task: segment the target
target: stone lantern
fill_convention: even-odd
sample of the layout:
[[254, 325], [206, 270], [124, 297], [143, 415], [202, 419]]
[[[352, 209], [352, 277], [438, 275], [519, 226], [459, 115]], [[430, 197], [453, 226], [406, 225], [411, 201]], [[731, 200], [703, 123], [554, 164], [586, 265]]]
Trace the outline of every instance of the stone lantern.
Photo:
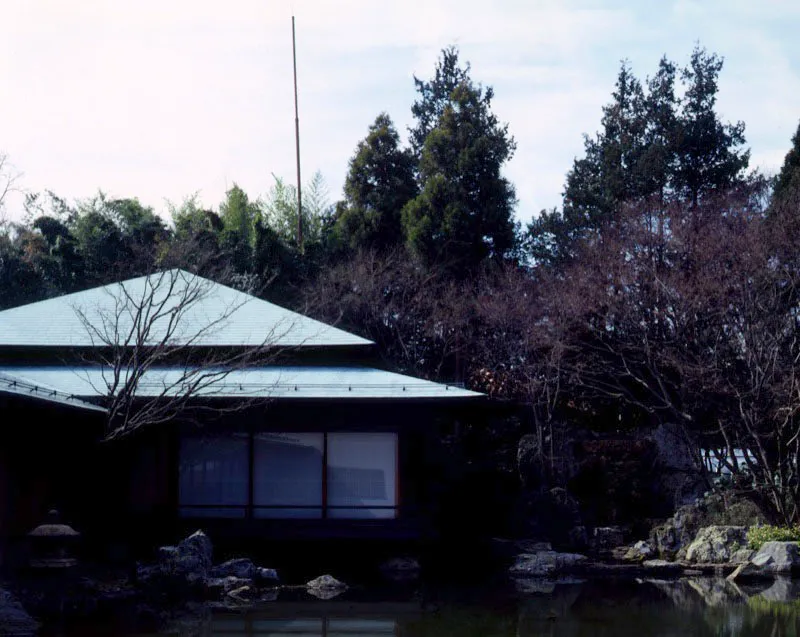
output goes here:
[[30, 567], [41, 569], [62, 569], [74, 567], [78, 562], [75, 552], [77, 542], [80, 534], [71, 527], [60, 522], [58, 510], [50, 510], [47, 522], [38, 526], [28, 534], [31, 544], [31, 552]]

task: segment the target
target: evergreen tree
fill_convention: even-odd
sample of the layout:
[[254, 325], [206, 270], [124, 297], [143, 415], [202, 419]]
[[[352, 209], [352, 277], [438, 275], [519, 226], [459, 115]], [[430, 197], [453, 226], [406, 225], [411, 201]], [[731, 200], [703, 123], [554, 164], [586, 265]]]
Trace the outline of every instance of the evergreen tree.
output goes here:
[[[404, 230], [411, 249], [429, 263], [439, 260], [462, 272], [472, 270], [488, 258], [501, 259], [507, 256], [514, 246], [513, 210], [516, 200], [513, 186], [501, 174], [502, 165], [514, 154], [515, 142], [508, 132], [508, 126], [500, 123], [491, 111], [492, 89], [483, 89], [467, 78], [453, 90], [441, 116], [425, 138], [419, 164], [420, 194], [406, 205], [403, 211]], [[441, 66], [450, 58], [453, 50], [444, 50]]]
[[[616, 217], [621, 204], [648, 201], [658, 207], [667, 202], [684, 202], [695, 207], [703, 197], [714, 195], [746, 182], [744, 173], [749, 161], [749, 151], [744, 148], [744, 123], [722, 124], [715, 110], [719, 74], [723, 66], [722, 59], [696, 46], [687, 66], [679, 73], [675, 64], [662, 57], [656, 74], [648, 80], [646, 92], [625, 61], [621, 64], [611, 102], [604, 107], [601, 131], [593, 137], [585, 137], [584, 156], [575, 160], [566, 180], [563, 210], [543, 213], [528, 225], [526, 240], [531, 256], [538, 261], [556, 262], [571, 257], [576, 241], [601, 228]], [[679, 75], [685, 89], [682, 99], [676, 97], [675, 82]]]
[[[414, 75], [415, 88], [419, 96], [412, 106], [411, 110], [417, 124], [409, 130], [410, 143], [413, 154], [419, 160], [428, 135], [437, 125], [451, 101], [452, 92], [461, 84], [471, 84], [469, 62], [462, 67], [459, 63], [459, 55], [456, 47], [451, 46], [442, 50], [440, 57], [436, 64], [433, 79], [429, 81], [421, 80]], [[490, 87], [487, 91], [490, 100], [492, 95]]]
[[640, 165], [644, 149], [644, 97], [641, 83], [632, 73], [629, 63], [623, 60], [612, 97], [612, 102], [603, 108], [602, 131], [594, 138], [585, 137], [585, 158], [576, 159], [572, 170], [568, 173], [564, 197], [564, 215], [576, 225], [582, 223], [597, 224], [612, 214], [618, 202], [632, 199], [641, 195], [643, 188]]
[[350, 248], [367, 247], [383, 250], [403, 242], [401, 212], [404, 205], [416, 195], [416, 184], [414, 180], [414, 162], [411, 154], [400, 147], [400, 137], [390, 117], [382, 112], [370, 127], [367, 137], [358, 144], [356, 151], [349, 163], [349, 168], [344, 187], [345, 198], [337, 212], [334, 233], [341, 243]]
[[718, 118], [715, 108], [718, 89], [718, 76], [723, 67], [723, 59], [697, 46], [692, 53], [689, 65], [682, 70], [681, 77], [687, 89], [682, 100], [676, 151], [676, 166], [674, 190], [681, 198], [696, 206], [702, 196], [723, 192], [743, 180], [745, 171], [749, 163], [749, 150], [741, 149], [745, 142], [743, 122], [723, 124]]
[[676, 146], [678, 138], [678, 101], [675, 93], [676, 65], [664, 56], [660, 60], [658, 69], [655, 75], [647, 80], [647, 92], [644, 102], [645, 127], [643, 133], [643, 150], [638, 167], [639, 177], [643, 195], [656, 198], [661, 203], [670, 196], [669, 190], [673, 181], [676, 165]]
[[780, 201], [788, 197], [790, 193], [800, 193], [800, 123], [796, 132], [792, 140], [792, 147], [785, 157], [781, 170], [775, 179], [773, 197], [774, 201]]

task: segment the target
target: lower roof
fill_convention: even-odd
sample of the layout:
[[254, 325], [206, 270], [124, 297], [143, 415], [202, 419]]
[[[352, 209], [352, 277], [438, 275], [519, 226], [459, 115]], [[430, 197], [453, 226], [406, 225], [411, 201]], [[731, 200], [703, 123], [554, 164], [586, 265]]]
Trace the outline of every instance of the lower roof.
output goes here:
[[0, 372], [0, 396], [5, 395], [17, 396], [56, 404], [63, 405], [100, 412], [106, 412], [103, 408], [80, 399], [69, 392], [65, 392], [28, 377]]
[[[143, 398], [184, 395], [188, 384], [199, 381], [199, 388], [194, 392], [197, 397], [212, 398], [331, 399], [457, 399], [476, 398], [483, 395], [457, 386], [442, 384], [373, 368], [336, 366], [269, 366], [235, 370], [209, 369], [200, 370], [181, 367], [167, 367], [151, 368], [144, 373], [136, 389], [136, 395]], [[35, 386], [52, 388], [71, 399], [95, 400], [108, 394], [108, 385], [113, 376], [112, 368], [99, 366], [41, 366], [37, 367], [3, 366], [0, 370], [0, 378], [4, 375], [22, 376]]]

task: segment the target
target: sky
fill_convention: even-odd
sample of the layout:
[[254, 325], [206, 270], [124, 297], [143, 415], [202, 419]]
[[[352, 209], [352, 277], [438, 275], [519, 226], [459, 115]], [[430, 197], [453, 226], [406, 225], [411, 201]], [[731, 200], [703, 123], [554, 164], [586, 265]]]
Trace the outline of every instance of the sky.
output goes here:
[[[388, 112], [405, 138], [415, 97], [413, 77], [430, 78], [440, 49], [453, 43], [472, 67], [472, 79], [495, 88], [494, 110], [516, 139], [517, 152], [504, 171], [518, 191], [517, 217], [524, 222], [541, 210], [560, 205], [565, 174], [583, 148], [582, 134], [598, 130], [602, 106], [609, 101], [621, 59], [628, 59], [640, 79], [654, 73], [662, 55], [685, 65], [696, 42], [725, 58], [717, 103], [723, 121], [744, 121], [754, 169], [777, 172], [800, 120], [800, 2], [794, 0], [465, 0], [169, 0], [0, 0], [0, 149], [20, 176], [15, 185], [30, 192], [50, 189], [66, 199], [89, 197], [101, 189], [113, 197], [136, 197], [165, 215], [167, 201], [178, 202], [195, 193], [204, 205], [215, 208], [235, 181], [254, 198], [267, 193], [275, 176], [295, 181], [291, 16], [296, 15], [302, 169], [304, 181], [319, 169], [327, 181], [332, 202], [340, 197], [349, 159], [376, 115]], [[13, 220], [22, 218], [22, 194], [8, 196], [6, 215]]]

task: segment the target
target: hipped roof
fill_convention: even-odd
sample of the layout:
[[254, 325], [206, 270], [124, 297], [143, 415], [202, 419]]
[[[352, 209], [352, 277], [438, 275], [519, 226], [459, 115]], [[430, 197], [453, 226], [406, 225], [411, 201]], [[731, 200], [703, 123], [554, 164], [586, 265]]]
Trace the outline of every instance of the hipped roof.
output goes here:
[[0, 346], [49, 347], [95, 347], [103, 345], [103, 339], [92, 327], [107, 335], [111, 329], [123, 335], [134, 325], [145, 323], [133, 318], [134, 308], [143, 306], [142, 299], [153, 298], [145, 304], [151, 309], [159, 307], [165, 316], [153, 322], [147, 344], [158, 344], [168, 331], [169, 311], [180, 311], [178, 307], [187, 292], [198, 291], [197, 299], [181, 311], [179, 324], [168, 344], [175, 346], [188, 345], [200, 347], [312, 347], [367, 346], [372, 344], [368, 340], [226, 286], [185, 271], [176, 269], [157, 273], [0, 311]]

